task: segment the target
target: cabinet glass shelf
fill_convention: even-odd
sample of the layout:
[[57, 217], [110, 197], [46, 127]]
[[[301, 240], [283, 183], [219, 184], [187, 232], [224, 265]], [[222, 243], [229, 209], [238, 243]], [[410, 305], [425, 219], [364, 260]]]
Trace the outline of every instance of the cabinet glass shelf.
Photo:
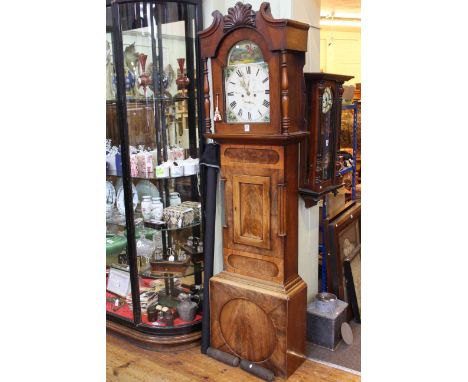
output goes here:
[[189, 264], [184, 266], [181, 266], [182, 270], [173, 270], [169, 269], [169, 267], [167, 271], [153, 271], [149, 270], [140, 272], [140, 276], [145, 278], [156, 279], [168, 279], [176, 277], [177, 278], [181, 278], [195, 275], [195, 273], [201, 273], [203, 270], [203, 266], [194, 266], [193, 264]]
[[[196, 174], [189, 175], [185, 175], [173, 177], [157, 177], [153, 174], [146, 176], [140, 176], [142, 175], [137, 176], [133, 176], [132, 179], [145, 180], [168, 180], [186, 178], [191, 178], [191, 177], [199, 175], [199, 173], [194, 173]], [[107, 170], [106, 175], [112, 177], [121, 178], [122, 176], [123, 175], [118, 175], [117, 172]]]
[[154, 221], [147, 221], [143, 223], [145, 227], [156, 229], [156, 230], [161, 231], [167, 232], [168, 231], [178, 231], [196, 227], [200, 226], [201, 222], [196, 222], [192, 224], [188, 225], [182, 227], [170, 228], [165, 227], [158, 224]]

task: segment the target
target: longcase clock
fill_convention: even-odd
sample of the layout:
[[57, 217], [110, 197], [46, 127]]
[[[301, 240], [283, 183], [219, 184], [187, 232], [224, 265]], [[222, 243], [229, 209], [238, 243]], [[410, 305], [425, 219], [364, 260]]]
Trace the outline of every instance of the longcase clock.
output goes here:
[[[295, 21], [272, 18], [269, 3], [263, 3], [258, 12], [252, 11], [251, 5], [238, 2], [225, 16], [215, 10], [213, 24], [200, 33], [201, 53], [204, 63], [204, 135], [220, 143], [221, 163], [221, 179], [224, 185], [223, 261], [224, 271], [210, 279], [211, 346], [238, 356], [272, 370], [280, 377], [290, 376], [304, 360], [306, 329], [306, 284], [298, 274], [298, 167], [299, 143], [306, 137], [303, 70], [309, 25]], [[208, 59], [211, 59], [213, 102], [210, 106], [210, 79], [208, 73]], [[209, 114], [213, 105], [214, 115]]]

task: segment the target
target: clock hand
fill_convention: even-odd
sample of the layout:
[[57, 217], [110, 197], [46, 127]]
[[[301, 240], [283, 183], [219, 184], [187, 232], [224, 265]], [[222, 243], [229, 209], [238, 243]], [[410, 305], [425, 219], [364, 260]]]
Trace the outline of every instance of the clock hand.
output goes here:
[[243, 77], [241, 77], [240, 82], [241, 86], [246, 90], [247, 90], [245, 83], [245, 79], [244, 81]]

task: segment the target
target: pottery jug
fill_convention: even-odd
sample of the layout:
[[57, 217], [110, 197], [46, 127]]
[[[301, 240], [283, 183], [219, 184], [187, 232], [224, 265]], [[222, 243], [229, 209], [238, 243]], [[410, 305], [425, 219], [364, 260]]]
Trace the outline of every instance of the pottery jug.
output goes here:
[[146, 221], [152, 218], [152, 203], [151, 196], [144, 195], [141, 204], [141, 209], [144, 221], [145, 220]]
[[151, 212], [152, 218], [158, 221], [162, 220], [163, 210], [164, 209], [163, 204], [160, 197], [154, 197], [152, 198], [151, 207]]
[[180, 195], [178, 192], [171, 192], [170, 195], [170, 200], [169, 202], [170, 206], [176, 206], [181, 204], [181, 200]]
[[189, 295], [185, 293], [180, 293], [177, 299], [181, 302], [177, 305], [177, 311], [181, 320], [186, 321], [191, 321], [195, 318], [196, 310], [198, 306], [198, 304], [190, 299], [190, 295]]

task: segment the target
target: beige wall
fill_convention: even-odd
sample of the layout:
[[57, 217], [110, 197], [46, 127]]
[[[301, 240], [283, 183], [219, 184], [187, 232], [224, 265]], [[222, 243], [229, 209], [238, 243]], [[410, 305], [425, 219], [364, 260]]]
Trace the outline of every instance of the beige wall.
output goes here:
[[338, 30], [336, 27], [335, 30], [326, 29], [322, 27], [320, 33], [320, 70], [324, 72], [348, 75], [356, 77], [348, 82], [355, 83], [361, 82], [361, 67], [360, 63], [361, 49], [361, 33], [360, 28], [356, 28], [345, 30]]

